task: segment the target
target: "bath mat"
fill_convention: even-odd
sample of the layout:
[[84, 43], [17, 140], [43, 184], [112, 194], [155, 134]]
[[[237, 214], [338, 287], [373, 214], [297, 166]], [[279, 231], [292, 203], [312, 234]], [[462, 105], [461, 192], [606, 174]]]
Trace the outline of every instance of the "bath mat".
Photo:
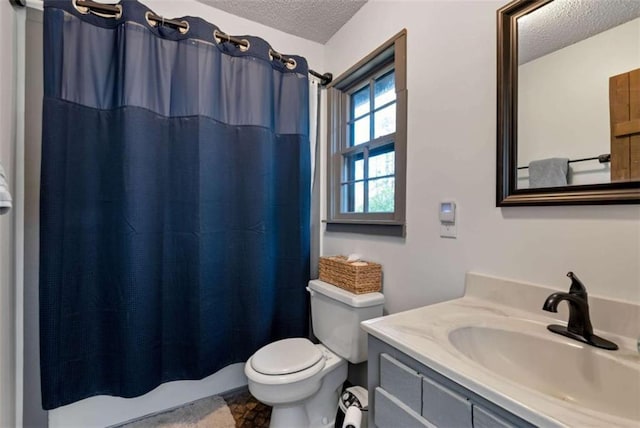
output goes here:
[[236, 423], [232, 414], [224, 399], [219, 396], [212, 396], [189, 403], [175, 409], [143, 418], [120, 426], [120, 428], [154, 428], [158, 427], [165, 428], [236, 428]]

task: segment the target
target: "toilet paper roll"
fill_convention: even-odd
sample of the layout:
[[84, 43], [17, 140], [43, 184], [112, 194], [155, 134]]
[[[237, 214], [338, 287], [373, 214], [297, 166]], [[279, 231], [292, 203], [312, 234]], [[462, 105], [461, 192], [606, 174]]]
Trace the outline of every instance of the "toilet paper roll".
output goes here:
[[342, 427], [343, 428], [361, 428], [362, 418], [362, 413], [360, 409], [356, 406], [352, 406], [347, 409]]

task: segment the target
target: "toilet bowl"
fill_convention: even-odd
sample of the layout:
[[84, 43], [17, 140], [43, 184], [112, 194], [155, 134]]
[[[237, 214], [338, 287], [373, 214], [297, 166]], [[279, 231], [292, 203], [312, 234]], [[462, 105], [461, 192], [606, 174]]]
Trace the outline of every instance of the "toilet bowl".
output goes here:
[[[334, 424], [338, 400], [342, 385], [347, 377], [347, 362], [320, 344], [315, 345], [307, 339], [296, 338], [282, 340], [268, 345], [268, 349], [263, 348], [248, 360], [245, 366], [245, 373], [248, 379], [249, 390], [256, 399], [273, 407], [271, 417], [270, 428], [286, 427], [319, 427], [328, 428]], [[297, 368], [290, 364], [285, 364], [275, 356], [288, 356], [290, 362], [300, 357]], [[306, 355], [313, 352], [299, 352], [303, 348], [316, 350], [315, 357], [305, 359]], [[265, 364], [266, 358], [262, 358], [267, 354], [274, 359]]]
[[261, 348], [245, 363], [245, 373], [248, 379], [249, 390], [256, 399], [272, 407], [270, 428], [328, 428], [334, 426], [340, 393], [347, 376], [348, 361], [356, 364], [367, 360], [366, 335], [360, 328], [360, 321], [382, 316], [384, 297], [381, 293], [353, 294], [318, 280], [312, 280], [307, 289], [310, 293], [313, 331], [321, 343], [316, 345], [306, 338], [293, 338], [276, 341]]

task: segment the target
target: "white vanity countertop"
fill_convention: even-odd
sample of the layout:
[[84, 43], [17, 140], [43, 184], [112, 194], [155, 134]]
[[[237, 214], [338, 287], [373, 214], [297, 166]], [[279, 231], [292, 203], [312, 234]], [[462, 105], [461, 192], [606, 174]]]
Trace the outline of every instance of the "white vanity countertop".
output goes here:
[[[472, 273], [467, 275], [466, 294], [462, 298], [362, 322], [365, 331], [470, 390], [537, 426], [600, 427], [608, 426], [639, 427], [640, 421], [615, 416], [572, 403], [572, 397], [550, 390], [546, 394], [496, 374], [463, 354], [449, 341], [449, 333], [463, 326], [491, 327], [523, 333], [553, 341], [570, 342], [590, 353], [603, 353], [602, 357], [613, 359], [640, 371], [640, 355], [636, 349], [640, 326], [640, 305], [588, 296], [595, 333], [618, 343], [619, 351], [608, 351], [595, 348], [550, 332], [545, 327], [551, 323], [567, 324], [566, 310], [553, 314], [540, 310], [546, 297], [557, 290], [524, 283], [494, 278]], [[604, 324], [609, 330], [597, 329]], [[488, 342], [477, 346], [493, 346]], [[544, 353], [546, 349], [540, 349], [536, 352]], [[619, 323], [611, 322], [612, 317]]]

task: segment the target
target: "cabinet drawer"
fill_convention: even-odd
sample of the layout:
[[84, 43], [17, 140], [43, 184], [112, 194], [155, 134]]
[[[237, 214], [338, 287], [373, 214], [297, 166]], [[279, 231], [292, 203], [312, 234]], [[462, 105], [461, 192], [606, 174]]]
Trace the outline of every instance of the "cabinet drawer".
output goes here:
[[473, 428], [515, 428], [516, 426], [485, 409], [477, 405], [473, 405]]
[[461, 396], [442, 385], [428, 378], [423, 378], [422, 415], [430, 422], [441, 428], [472, 428], [472, 404], [465, 397]]
[[436, 428], [425, 420], [416, 412], [411, 409], [395, 397], [380, 387], [375, 388], [375, 425], [379, 428]]
[[422, 402], [422, 376], [407, 366], [387, 354], [380, 354], [380, 386], [414, 411], [420, 414]]

